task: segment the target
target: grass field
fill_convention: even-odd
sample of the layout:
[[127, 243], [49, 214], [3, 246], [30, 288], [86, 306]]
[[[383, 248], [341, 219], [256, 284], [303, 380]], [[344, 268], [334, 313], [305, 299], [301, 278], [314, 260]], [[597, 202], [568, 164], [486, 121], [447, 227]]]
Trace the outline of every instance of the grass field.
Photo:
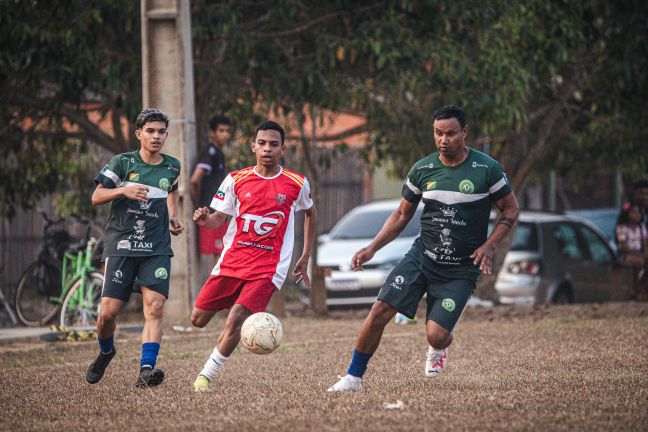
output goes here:
[[[139, 335], [122, 333], [117, 336], [117, 355], [100, 384], [92, 386], [85, 383], [85, 370], [98, 351], [94, 342], [22, 342], [0, 345], [0, 430], [108, 430], [287, 430], [430, 431], [453, 430], [648, 430], [648, 303], [620, 303], [604, 305], [563, 306], [519, 309], [501, 307], [468, 311], [456, 330], [447, 368], [437, 379], [426, 379], [423, 372], [425, 347], [424, 324], [388, 326], [380, 348], [370, 363], [362, 393], [328, 394], [325, 390], [345, 371], [365, 312], [335, 313], [325, 320], [304, 316], [283, 318], [285, 336], [282, 348], [264, 357], [237, 350], [209, 393], [194, 393], [191, 384], [211, 350], [223, 320], [219, 319], [202, 332], [178, 333], [166, 329], [158, 364], [167, 372], [167, 379], [159, 388], [141, 390], [134, 387], [139, 356]], [[403, 401], [403, 409], [385, 409], [382, 404]]]

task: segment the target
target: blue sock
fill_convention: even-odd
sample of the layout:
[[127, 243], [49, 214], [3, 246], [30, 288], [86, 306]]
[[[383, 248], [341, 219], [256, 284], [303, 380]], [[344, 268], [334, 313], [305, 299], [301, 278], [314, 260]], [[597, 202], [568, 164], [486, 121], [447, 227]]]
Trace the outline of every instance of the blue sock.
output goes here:
[[348, 370], [348, 374], [360, 378], [362, 378], [367, 368], [369, 361], [373, 354], [374, 353], [364, 353], [354, 350], [353, 357]]
[[142, 344], [142, 355], [140, 363], [140, 367], [148, 366], [154, 368], [155, 366], [160, 347], [160, 343], [151, 342], [147, 342]]
[[113, 348], [114, 344], [114, 340], [113, 336], [104, 339], [98, 336], [98, 341], [100, 348], [101, 352], [106, 354], [111, 352]]

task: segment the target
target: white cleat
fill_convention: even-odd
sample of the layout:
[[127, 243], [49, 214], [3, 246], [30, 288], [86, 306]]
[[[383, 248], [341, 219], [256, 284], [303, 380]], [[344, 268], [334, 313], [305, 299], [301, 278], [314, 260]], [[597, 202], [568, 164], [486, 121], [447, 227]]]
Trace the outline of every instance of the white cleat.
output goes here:
[[426, 358], [425, 371], [425, 375], [428, 377], [433, 378], [440, 374], [446, 366], [447, 360], [447, 348], [441, 350], [437, 350], [430, 346], [428, 350]]
[[356, 391], [360, 391], [362, 388], [362, 384], [361, 386], [362, 379], [348, 374], [340, 378], [340, 380], [328, 389], [328, 392], [335, 392]]

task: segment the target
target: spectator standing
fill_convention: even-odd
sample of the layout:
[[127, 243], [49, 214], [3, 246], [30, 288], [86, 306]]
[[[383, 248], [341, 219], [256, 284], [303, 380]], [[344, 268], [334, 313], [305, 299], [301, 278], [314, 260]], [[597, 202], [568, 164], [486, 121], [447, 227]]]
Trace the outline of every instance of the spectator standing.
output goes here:
[[[229, 142], [231, 134], [230, 130], [231, 124], [229, 118], [223, 115], [216, 115], [209, 120], [209, 133], [210, 143], [200, 154], [190, 180], [191, 195], [195, 208], [210, 207], [213, 198], [222, 182], [226, 177], [224, 149]], [[227, 224], [223, 224], [220, 228], [209, 230], [200, 225], [198, 234], [199, 242], [199, 251], [201, 255], [201, 272], [206, 280], [209, 273], [218, 259], [223, 249], [223, 238], [225, 234]]]

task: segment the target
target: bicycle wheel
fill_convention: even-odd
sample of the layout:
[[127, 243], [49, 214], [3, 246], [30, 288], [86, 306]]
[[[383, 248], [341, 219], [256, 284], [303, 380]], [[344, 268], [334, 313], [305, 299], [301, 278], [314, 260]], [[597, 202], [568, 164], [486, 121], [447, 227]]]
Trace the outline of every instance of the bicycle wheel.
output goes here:
[[28, 326], [39, 326], [47, 324], [56, 314], [60, 306], [59, 299], [61, 292], [61, 285], [60, 270], [53, 261], [36, 261], [30, 265], [20, 278], [15, 300], [16, 310], [19, 320], [24, 324]]
[[94, 272], [86, 276], [84, 285], [82, 287], [82, 279], [77, 280], [72, 286], [66, 296], [61, 308], [60, 323], [64, 328], [86, 327], [95, 326], [98, 316], [100, 308], [101, 293], [104, 280], [104, 275], [98, 272]]

